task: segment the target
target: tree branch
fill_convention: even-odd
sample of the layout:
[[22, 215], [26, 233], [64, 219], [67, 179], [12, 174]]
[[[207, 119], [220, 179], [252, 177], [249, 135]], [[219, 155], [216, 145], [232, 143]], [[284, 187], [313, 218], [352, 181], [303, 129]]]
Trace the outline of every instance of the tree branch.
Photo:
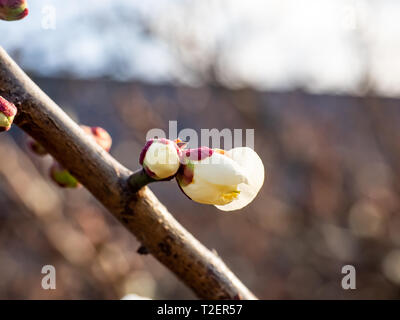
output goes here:
[[146, 249], [175, 274], [201, 298], [208, 299], [255, 299], [255, 297], [226, 266], [221, 259], [206, 248], [177, 222], [151, 191], [146, 187], [141, 188], [138, 192], [134, 192], [129, 182], [132, 172], [123, 166], [93, 141], [87, 137], [76, 123], [72, 120], [23, 72], [0, 46], [0, 94], [17, 106], [18, 114], [14, 122], [46, 148], [50, 154], [74, 175], [142, 244]]

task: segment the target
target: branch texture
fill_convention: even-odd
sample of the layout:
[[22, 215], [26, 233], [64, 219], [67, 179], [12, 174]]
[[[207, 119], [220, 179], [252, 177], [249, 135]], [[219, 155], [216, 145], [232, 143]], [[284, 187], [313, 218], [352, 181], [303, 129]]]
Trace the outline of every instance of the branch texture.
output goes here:
[[158, 200], [148, 187], [144, 187], [135, 193], [129, 182], [132, 172], [123, 166], [87, 136], [75, 122], [71, 119], [23, 72], [0, 46], [0, 94], [17, 106], [18, 113], [14, 123], [34, 138], [58, 161], [67, 169], [136, 237], [149, 252], [174, 273], [202, 299], [255, 299], [255, 297], [226, 266], [220, 258], [206, 248], [178, 223], [163, 205]]

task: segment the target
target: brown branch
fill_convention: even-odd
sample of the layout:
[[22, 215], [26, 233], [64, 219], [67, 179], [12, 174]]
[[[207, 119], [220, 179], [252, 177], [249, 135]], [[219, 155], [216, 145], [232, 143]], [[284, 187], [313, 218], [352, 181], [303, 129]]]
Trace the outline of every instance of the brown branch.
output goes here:
[[142, 244], [146, 249], [175, 274], [201, 298], [208, 299], [255, 299], [255, 297], [226, 266], [221, 259], [206, 248], [177, 222], [151, 191], [145, 187], [134, 193], [128, 182], [132, 172], [123, 166], [83, 133], [79, 126], [64, 113], [17, 65], [0, 46], [0, 94], [15, 104], [19, 110], [15, 123], [40, 143], [92, 193]]

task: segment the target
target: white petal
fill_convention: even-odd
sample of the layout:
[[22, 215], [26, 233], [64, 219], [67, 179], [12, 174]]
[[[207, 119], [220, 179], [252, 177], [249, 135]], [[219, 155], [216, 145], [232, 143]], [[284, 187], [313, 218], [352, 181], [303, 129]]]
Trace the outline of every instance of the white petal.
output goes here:
[[194, 181], [186, 186], [180, 185], [185, 194], [189, 197], [194, 201], [205, 204], [221, 204], [225, 203], [221, 197], [221, 194], [231, 191], [231, 188], [228, 186], [223, 186], [209, 183], [209, 182], [204, 180], [199, 177], [194, 176]]
[[239, 184], [238, 189], [240, 193], [237, 199], [226, 205], [221, 205], [223, 206], [216, 205], [217, 208], [224, 211], [229, 211], [238, 210], [248, 205], [255, 198], [262, 186], [264, 182], [264, 175], [265, 177], [264, 167], [262, 161], [258, 155], [253, 149], [246, 147], [241, 147], [232, 149], [226, 152], [236, 163], [242, 167], [242, 169], [246, 174], [248, 178], [248, 184], [243, 183]]
[[248, 181], [247, 175], [243, 168], [230, 158], [220, 153], [214, 152], [212, 156], [198, 162], [195, 162], [194, 171], [194, 178], [199, 177], [204, 180], [212, 184], [227, 186], [237, 185], [240, 183]]
[[156, 174], [157, 178], [162, 179], [172, 176], [176, 173], [179, 168], [180, 163], [178, 154], [173, 144], [167, 144], [156, 142], [154, 142], [147, 151], [145, 156], [144, 163], [152, 172]]

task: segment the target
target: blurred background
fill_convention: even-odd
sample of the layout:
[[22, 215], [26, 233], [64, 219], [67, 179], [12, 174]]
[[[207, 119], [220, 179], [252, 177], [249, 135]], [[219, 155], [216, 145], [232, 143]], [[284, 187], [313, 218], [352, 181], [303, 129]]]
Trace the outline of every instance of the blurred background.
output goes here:
[[[400, 2], [393, 0], [374, 1], [328, 0], [285, 1], [163, 0], [131, 1], [127, 0], [69, 1], [30, 0], [30, 16], [19, 22], [0, 22], [0, 43], [41, 88], [79, 123], [101, 126], [110, 132], [114, 142], [110, 153], [130, 169], [138, 169], [138, 157], [148, 130], [156, 128], [168, 129], [168, 120], [178, 121], [178, 129], [255, 128], [255, 147], [266, 167], [267, 181], [254, 202], [240, 212], [224, 213], [211, 206], [196, 204], [179, 192], [174, 182], [154, 184], [151, 188], [177, 219], [204, 244], [218, 253], [232, 270], [260, 299], [400, 299], [400, 111], [399, 107], [400, 85]], [[129, 292], [156, 299], [189, 299], [195, 296], [150, 255], [136, 254], [139, 244], [83, 187], [77, 190], [60, 190], [47, 178], [51, 157], [37, 158], [26, 148], [26, 135], [14, 126], [10, 133], [0, 135], [0, 149], [4, 150], [0, 164], [0, 299], [119, 299]], [[357, 290], [346, 290], [341, 288], [342, 266], [352, 264], [357, 271]], [[55, 265], [57, 274], [57, 290], [43, 290], [41, 268], [46, 264]]]

